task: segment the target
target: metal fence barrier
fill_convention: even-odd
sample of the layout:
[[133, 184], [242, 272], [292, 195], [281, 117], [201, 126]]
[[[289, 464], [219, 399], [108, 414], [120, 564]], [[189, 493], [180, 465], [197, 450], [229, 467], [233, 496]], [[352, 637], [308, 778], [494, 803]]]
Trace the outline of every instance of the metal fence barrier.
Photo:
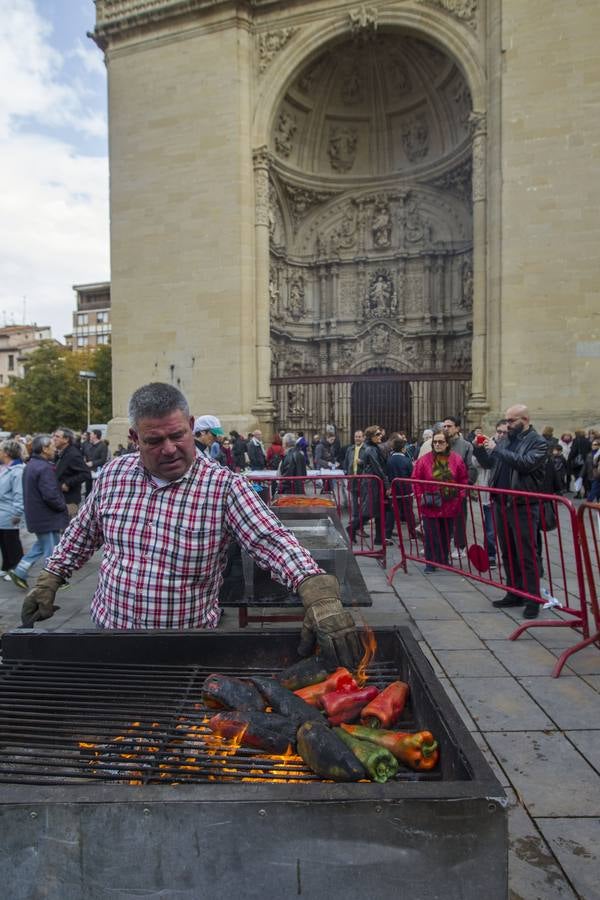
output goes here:
[[[572, 628], [582, 633], [585, 640], [565, 651], [559, 658], [552, 674], [557, 678], [567, 658], [583, 646], [590, 644], [585, 581], [580, 542], [580, 527], [575, 506], [563, 496], [472, 486], [441, 485], [439, 481], [399, 478], [392, 482], [392, 511], [398, 535], [401, 560], [390, 571], [388, 578], [390, 585], [399, 569], [407, 572], [407, 560], [422, 563], [430, 568], [456, 572], [472, 580], [502, 589], [515, 598], [552, 608], [557, 614], [557, 619], [527, 620], [509, 636], [514, 641], [529, 627]], [[440, 489], [459, 502], [453, 504], [457, 511], [452, 517], [444, 517]]]
[[262, 474], [254, 473], [246, 477], [256, 486], [266, 503], [276, 507], [281, 498], [310, 498], [332, 500], [338, 515], [348, 535], [354, 555], [376, 558], [385, 569], [387, 560], [387, 552], [385, 534], [386, 512], [383, 482], [375, 475], [346, 475], [335, 470], [321, 472], [294, 477], [285, 477], [269, 472]]

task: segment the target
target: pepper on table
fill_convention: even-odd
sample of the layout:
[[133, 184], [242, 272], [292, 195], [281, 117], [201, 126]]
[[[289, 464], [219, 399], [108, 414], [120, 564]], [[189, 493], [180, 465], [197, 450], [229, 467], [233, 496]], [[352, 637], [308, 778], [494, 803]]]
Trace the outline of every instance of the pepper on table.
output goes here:
[[361, 711], [361, 723], [372, 728], [388, 728], [399, 718], [405, 707], [409, 694], [410, 689], [408, 684], [399, 680], [393, 682], [377, 695], [378, 696]]
[[345, 692], [357, 690], [358, 686], [352, 675], [346, 667], [340, 667], [323, 681], [304, 687], [293, 692], [299, 697], [307, 703], [320, 709], [322, 700], [325, 694], [336, 692]]
[[322, 699], [321, 703], [331, 725], [338, 725], [352, 721], [357, 718], [364, 707], [379, 694], [379, 689], [374, 686], [368, 686], [354, 691], [338, 691], [325, 694]]
[[438, 744], [430, 731], [422, 731], [414, 733], [400, 732], [372, 728], [360, 725], [342, 724], [342, 729], [360, 740], [369, 741], [390, 751], [394, 757], [408, 767], [416, 771], [427, 771], [433, 769], [439, 760], [439, 751]]
[[379, 783], [384, 783], [395, 776], [398, 770], [398, 763], [395, 757], [385, 748], [368, 741], [358, 739], [341, 728], [335, 728], [334, 733], [338, 735], [355, 755], [367, 772], [371, 779]]

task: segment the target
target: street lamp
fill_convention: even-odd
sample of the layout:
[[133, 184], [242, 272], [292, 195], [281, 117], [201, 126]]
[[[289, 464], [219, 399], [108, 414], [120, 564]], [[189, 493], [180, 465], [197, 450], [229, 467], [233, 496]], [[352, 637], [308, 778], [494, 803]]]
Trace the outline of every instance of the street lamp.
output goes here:
[[96, 373], [91, 371], [79, 371], [79, 378], [87, 382], [87, 429], [89, 432], [90, 424], [90, 385], [92, 380], [96, 379]]

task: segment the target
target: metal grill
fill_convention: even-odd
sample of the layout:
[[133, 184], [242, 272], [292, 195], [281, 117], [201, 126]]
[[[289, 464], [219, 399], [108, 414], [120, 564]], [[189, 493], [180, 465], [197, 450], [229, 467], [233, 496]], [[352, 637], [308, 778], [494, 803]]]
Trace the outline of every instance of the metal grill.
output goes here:
[[[263, 782], [286, 783], [319, 782], [298, 756], [268, 756], [213, 736], [205, 722], [217, 711], [203, 706], [200, 693], [205, 679], [214, 669], [200, 666], [150, 665], [20, 660], [6, 663], [0, 670], [0, 783], [41, 784], [66, 784], [93, 781], [136, 784], [230, 782]], [[401, 676], [395, 662], [380, 662], [367, 669], [368, 681], [382, 687]], [[440, 772], [418, 773], [402, 768], [396, 781], [436, 781], [442, 778]], [[219, 667], [220, 673], [231, 675], [272, 674], [274, 669]], [[401, 728], [416, 730], [414, 712], [409, 705]]]

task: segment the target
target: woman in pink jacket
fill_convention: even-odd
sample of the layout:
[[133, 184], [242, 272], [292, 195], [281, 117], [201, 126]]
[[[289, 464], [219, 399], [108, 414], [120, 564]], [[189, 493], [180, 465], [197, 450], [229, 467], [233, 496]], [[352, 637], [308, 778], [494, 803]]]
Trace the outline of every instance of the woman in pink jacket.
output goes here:
[[468, 472], [465, 464], [460, 455], [450, 450], [450, 446], [447, 436], [442, 429], [434, 431], [432, 439], [432, 450], [416, 461], [412, 475], [412, 479], [440, 482], [440, 486], [415, 484], [414, 489], [418, 508], [423, 527], [426, 559], [425, 573], [435, 572], [436, 568], [432, 563], [448, 564], [450, 542], [454, 531], [454, 520], [458, 515], [462, 515], [462, 492], [456, 485], [468, 485]]

